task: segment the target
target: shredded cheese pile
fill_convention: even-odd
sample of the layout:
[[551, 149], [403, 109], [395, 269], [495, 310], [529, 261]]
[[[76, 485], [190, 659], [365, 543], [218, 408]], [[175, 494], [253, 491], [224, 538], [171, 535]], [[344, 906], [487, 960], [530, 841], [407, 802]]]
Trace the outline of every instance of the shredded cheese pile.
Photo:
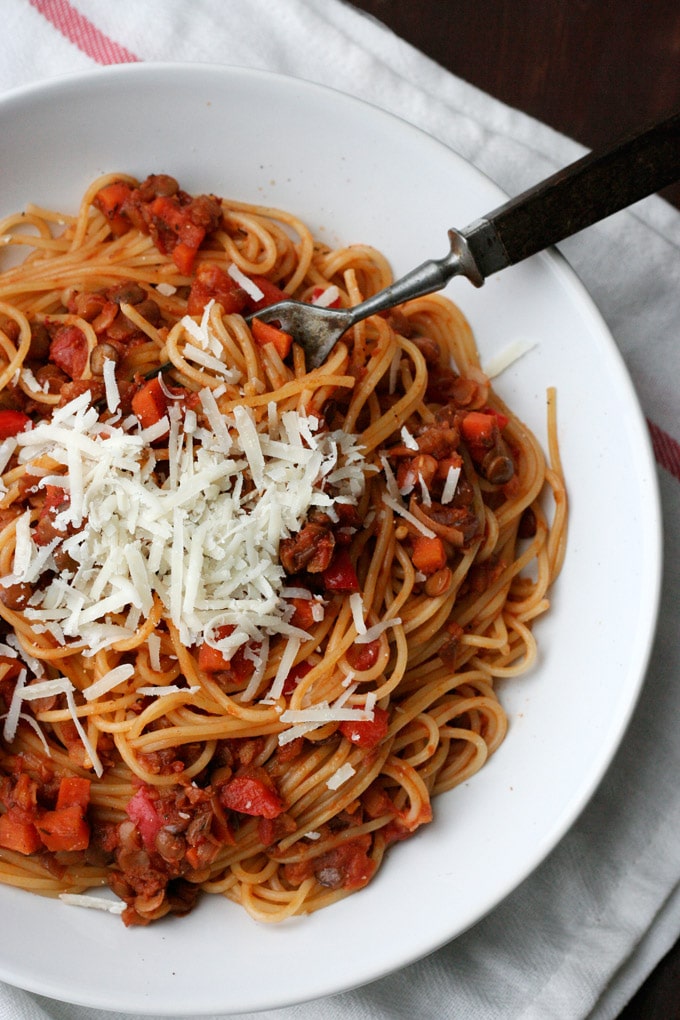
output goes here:
[[[289, 624], [292, 608], [282, 595], [286, 578], [278, 556], [280, 540], [300, 529], [311, 507], [330, 508], [334, 502], [356, 503], [363, 490], [366, 464], [354, 437], [341, 431], [320, 432], [318, 420], [291, 410], [280, 414], [273, 402], [259, 426], [248, 408], [238, 406], [230, 416], [221, 415], [213, 392], [207, 388], [200, 393], [203, 415], [171, 405], [166, 419], [144, 431], [133, 415], [122, 420], [119, 412], [102, 422], [88, 391], [18, 438], [18, 460], [39, 477], [38, 487], [55, 484], [68, 492], [68, 504], [58, 512], [54, 524], [65, 537], [39, 547], [33, 540], [30, 509], [17, 520], [13, 572], [0, 580], [0, 584], [35, 583], [47, 569], [57, 571], [48, 585], [35, 590], [24, 612], [36, 630], [51, 633], [60, 644], [85, 644], [88, 657], [133, 633], [159, 599], [186, 646], [205, 640], [228, 657], [241, 645], [283, 635], [295, 646], [306, 635]], [[75, 569], [59, 574], [52, 557], [58, 544], [74, 561]], [[152, 442], [167, 433], [168, 463], [159, 466]], [[234, 628], [227, 638], [215, 633], [226, 624]]]

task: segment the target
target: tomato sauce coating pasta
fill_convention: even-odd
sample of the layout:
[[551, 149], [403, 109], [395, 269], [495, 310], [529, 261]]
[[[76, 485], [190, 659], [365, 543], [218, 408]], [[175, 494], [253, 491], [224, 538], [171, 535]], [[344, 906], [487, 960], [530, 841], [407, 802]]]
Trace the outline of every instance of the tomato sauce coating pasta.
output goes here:
[[191, 196], [172, 177], [111, 174], [91, 183], [75, 216], [33, 207], [0, 223], [5, 264], [0, 275], [0, 881], [50, 896], [113, 889], [129, 926], [189, 912], [201, 892], [225, 895], [263, 922], [320, 909], [369, 883], [390, 847], [432, 820], [432, 798], [475, 775], [504, 739], [508, 723], [495, 686], [530, 669], [537, 655], [532, 622], [544, 612], [564, 554], [567, 506], [555, 435], [554, 396], [549, 394], [549, 463], [532, 434], [499, 398], [482, 371], [472, 333], [461, 312], [442, 295], [424, 297], [353, 327], [319, 368], [308, 372], [295, 338], [257, 319], [257, 310], [286, 296], [324, 304], [353, 305], [392, 282], [387, 260], [367, 244], [329, 250], [292, 214], [207, 195]]

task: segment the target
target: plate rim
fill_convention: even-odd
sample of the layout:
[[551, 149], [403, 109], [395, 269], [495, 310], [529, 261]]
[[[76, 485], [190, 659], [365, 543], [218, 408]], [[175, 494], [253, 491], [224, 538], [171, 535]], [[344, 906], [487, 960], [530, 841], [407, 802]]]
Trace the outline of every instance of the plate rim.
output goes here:
[[[651, 441], [641, 406], [625, 361], [603, 316], [589, 292], [563, 254], [553, 248], [535, 257], [549, 262], [562, 281], [566, 280], [607, 347], [607, 357], [618, 363], [619, 385], [627, 388], [629, 400], [628, 413], [633, 416], [632, 428], [645, 461], [645, 469], [653, 484], [647, 501], [652, 533], [648, 538], [654, 554], [647, 566], [648, 609], [644, 640], [638, 643], [637, 687], [620, 714], [617, 736], [603, 752], [598, 768], [590, 776], [564, 815], [561, 826], [555, 826], [516, 880], [463, 929], [442, 938], [438, 938], [416, 955], [405, 951], [401, 959], [377, 972], [373, 969], [349, 984], [339, 978], [335, 987], [285, 1001], [269, 998], [257, 1005], [234, 1007], [251, 1010], [272, 1009], [347, 990], [371, 982], [419, 959], [459, 936], [491, 912], [530, 875], [558, 844], [590, 801], [618, 752], [640, 698], [654, 644], [659, 614], [663, 575], [663, 535], [660, 490]], [[235, 65], [164, 62], [128, 64], [58, 75], [22, 85], [0, 94], [0, 120], [13, 104], [35, 101], [49, 93], [81, 88], [91, 82], [161, 76], [168, 73], [189, 77], [208, 75], [226, 78], [234, 75], [280, 82], [310, 91], [330, 93], [339, 101], [372, 111], [372, 115], [392, 120], [445, 153], [497, 192], [499, 204], [508, 197], [490, 177], [445, 143], [405, 118], [340, 89], [304, 78], [269, 70]], [[39, 979], [32, 984], [24, 982], [17, 986], [39, 994], [62, 997], [55, 989], [45, 990]], [[90, 996], [65, 1000], [96, 1008], [113, 1008]], [[206, 1015], [225, 1006], [207, 1002], [195, 1016]], [[151, 1003], [136, 1003], [134, 1009], [144, 1014], [157, 1012]], [[5, 971], [4, 962], [0, 957], [0, 977], [13, 985], [17, 982]], [[186, 1009], [179, 1003], [178, 1011], [164, 1014], [170, 1016], [187, 1016]]]

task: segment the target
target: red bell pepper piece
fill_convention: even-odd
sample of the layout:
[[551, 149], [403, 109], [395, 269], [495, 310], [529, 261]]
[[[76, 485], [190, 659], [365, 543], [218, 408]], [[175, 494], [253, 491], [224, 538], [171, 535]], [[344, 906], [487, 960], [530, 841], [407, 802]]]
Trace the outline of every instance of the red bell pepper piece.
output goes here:
[[129, 801], [126, 807], [126, 811], [130, 820], [134, 822], [141, 836], [146, 849], [154, 850], [156, 837], [162, 826], [162, 821], [154, 803], [146, 789], [140, 786], [134, 795]]

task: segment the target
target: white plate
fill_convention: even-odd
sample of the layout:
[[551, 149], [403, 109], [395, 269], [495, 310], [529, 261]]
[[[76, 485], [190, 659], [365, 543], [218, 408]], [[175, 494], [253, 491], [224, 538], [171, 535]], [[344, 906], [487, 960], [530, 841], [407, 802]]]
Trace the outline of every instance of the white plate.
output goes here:
[[[639, 693], [655, 624], [660, 578], [660, 521], [654, 468], [642, 414], [618, 351], [589, 298], [561, 258], [548, 253], [492, 278], [479, 292], [463, 279], [449, 289], [472, 323], [484, 361], [515, 339], [537, 340], [537, 346], [497, 381], [502, 397], [543, 437], [546, 386], [557, 385], [561, 448], [571, 497], [570, 547], [551, 613], [539, 623], [540, 664], [529, 677], [504, 685], [502, 695], [510, 717], [510, 734], [489, 765], [473, 780], [436, 801], [434, 823], [392, 851], [377, 879], [366, 890], [320, 913], [272, 928], [258, 924], [230, 902], [206, 897], [189, 917], [129, 931], [114, 917], [0, 887], [0, 913], [12, 919], [12, 936], [0, 941], [0, 978], [51, 997], [122, 1011], [185, 1016], [273, 1008], [360, 985], [423, 956], [475, 923], [523, 880], [557, 843], [590, 798], [621, 740]], [[369, 242], [387, 253], [398, 273], [447, 251], [446, 228], [464, 226], [502, 201], [498, 189], [451, 151], [396, 118], [333, 91], [260, 72], [203, 66], [131, 65], [21, 90], [0, 100], [0, 213], [22, 208], [28, 201], [73, 210], [88, 182], [102, 172], [170, 172], [190, 191], [206, 191], [296, 210], [327, 242]]]

